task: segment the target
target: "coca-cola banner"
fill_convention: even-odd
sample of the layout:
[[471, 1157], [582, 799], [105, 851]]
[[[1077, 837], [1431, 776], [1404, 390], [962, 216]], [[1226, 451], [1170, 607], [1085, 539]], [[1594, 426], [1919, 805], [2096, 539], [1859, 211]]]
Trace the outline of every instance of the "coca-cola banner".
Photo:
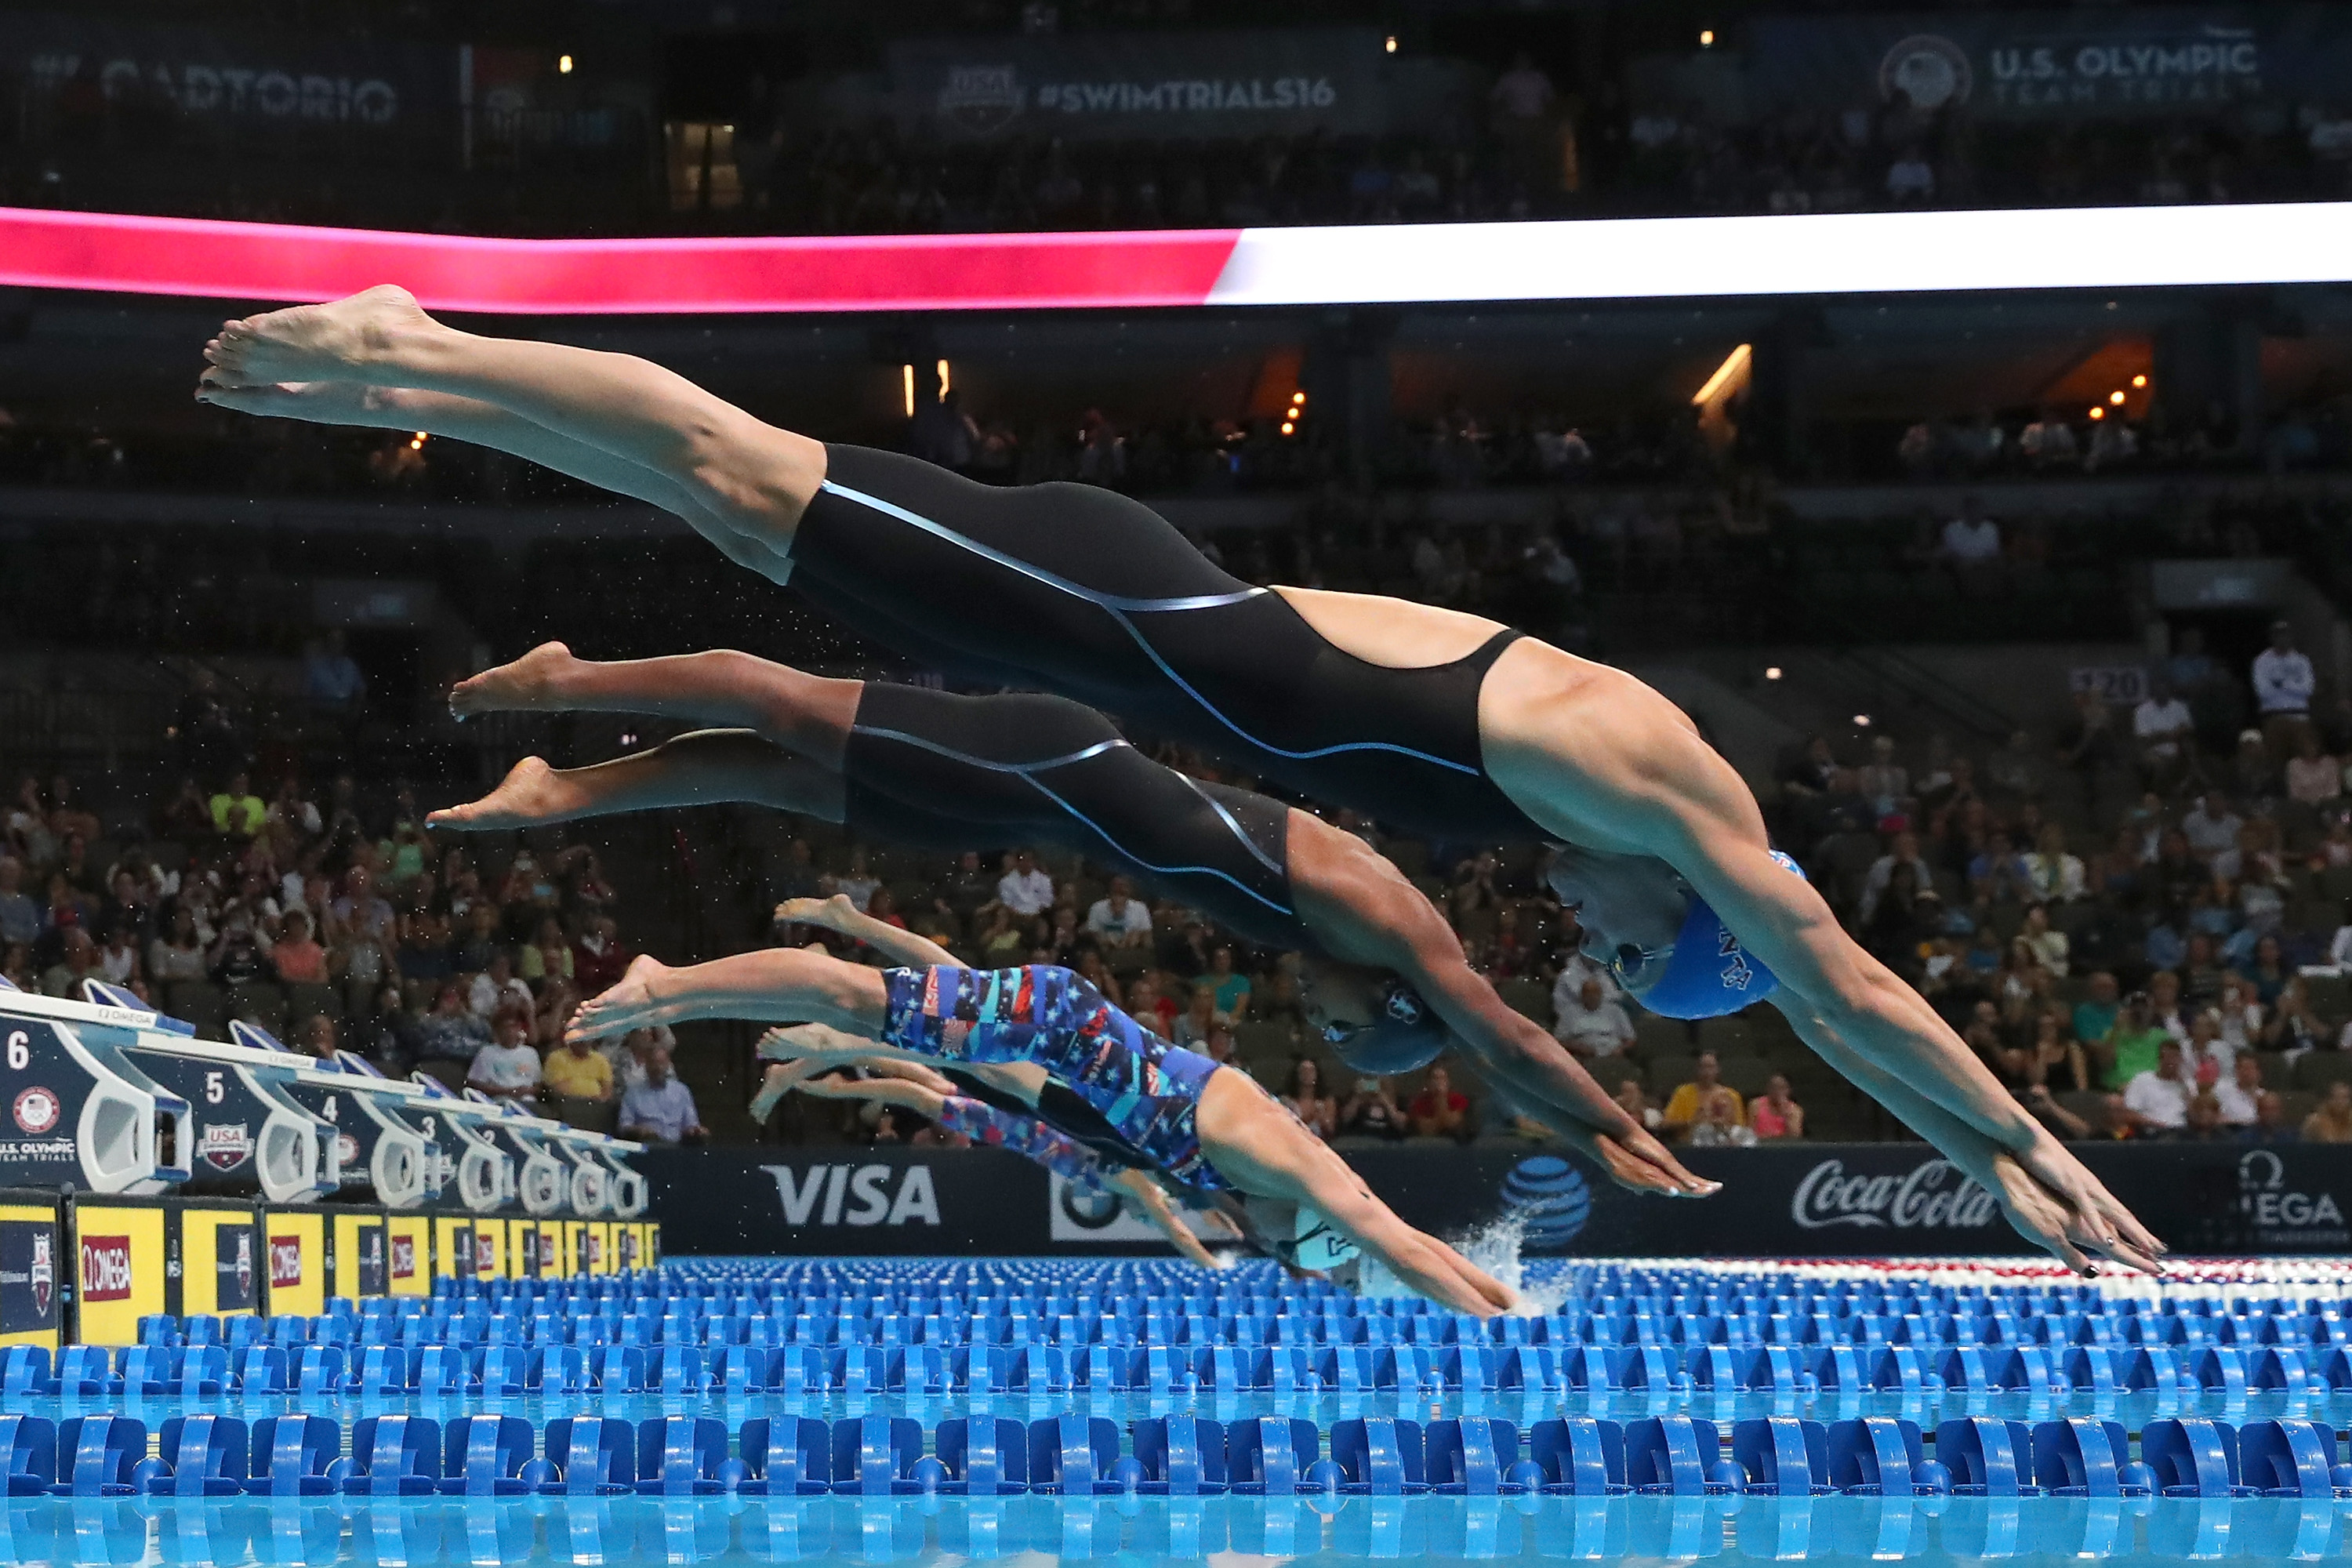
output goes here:
[[1752, 106], [1832, 112], [1859, 105], [1893, 104], [1996, 118], [2078, 118], [2212, 113], [2260, 103], [2291, 110], [2308, 103], [2334, 104], [2352, 74], [2352, 20], [2341, 8], [2313, 5], [2084, 7], [2044, 12], [1985, 9], [1957, 13], [1882, 13], [1760, 18], [1750, 25], [1747, 48], [1747, 92]]
[[[1590, 1256], [1762, 1258], [1987, 1255], [2027, 1251], [1991, 1197], [1924, 1144], [1811, 1144], [1685, 1152], [1691, 1168], [1725, 1183], [1721, 1194], [1696, 1203], [1635, 1194], [1618, 1189], [1580, 1162], [1541, 1145], [1410, 1143], [1343, 1150], [1368, 1184], [1412, 1224], [1453, 1238], [1503, 1222], [1518, 1227], [1528, 1251]], [[1074, 1254], [1156, 1251], [1157, 1244], [1109, 1205], [1050, 1182], [1044, 1171], [1003, 1151], [820, 1149], [656, 1151], [640, 1157], [669, 1251], [681, 1253]], [[2148, 1143], [2078, 1145], [2082, 1159], [2177, 1252], [2206, 1254], [2330, 1253], [2352, 1250], [2352, 1160], [2327, 1147]]]
[[1377, 29], [1303, 27], [1257, 32], [1145, 33], [1111, 31], [1069, 35], [985, 35], [904, 40], [889, 47], [890, 68], [901, 114], [910, 124], [953, 139], [986, 139], [1013, 132], [1061, 138], [1186, 139], [1296, 135], [1318, 130], [1338, 134], [1372, 134], [1384, 130], [1383, 39]]

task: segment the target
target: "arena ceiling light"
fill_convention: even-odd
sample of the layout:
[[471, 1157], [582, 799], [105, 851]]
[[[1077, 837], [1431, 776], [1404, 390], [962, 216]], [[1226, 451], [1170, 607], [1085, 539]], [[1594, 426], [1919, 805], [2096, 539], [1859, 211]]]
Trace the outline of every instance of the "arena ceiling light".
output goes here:
[[327, 300], [386, 279], [405, 283], [432, 309], [532, 314], [665, 314], [1336, 305], [1664, 299], [2352, 282], [2352, 203], [1938, 212], [1079, 234], [528, 240], [0, 208], [0, 285], [276, 301]]

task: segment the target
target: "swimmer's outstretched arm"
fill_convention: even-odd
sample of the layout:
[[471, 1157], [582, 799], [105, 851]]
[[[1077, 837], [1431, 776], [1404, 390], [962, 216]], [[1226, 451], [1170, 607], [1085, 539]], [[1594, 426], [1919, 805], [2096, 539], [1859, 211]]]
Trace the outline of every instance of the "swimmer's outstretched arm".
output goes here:
[[1949, 1115], [1911, 1085], [1851, 1048], [1811, 1009], [1784, 1005], [1780, 1009], [1808, 1045], [1930, 1142], [1964, 1174], [1994, 1195], [2016, 1231], [2081, 1274], [2093, 1273], [2087, 1251], [2098, 1251], [2143, 1271], [2158, 1272], [2158, 1260], [2121, 1239], [2101, 1240], [2077, 1213], [2042, 1185], [2011, 1154], [1977, 1129]]
[[659, 475], [685, 492], [694, 509], [682, 514], [700, 530], [708, 520], [747, 539], [751, 548], [720, 546], [747, 565], [766, 540], [767, 573], [782, 582], [790, 533], [824, 476], [823, 444], [766, 425], [674, 373], [634, 356], [460, 332], [429, 318], [404, 289], [382, 286], [327, 305], [298, 307], [226, 323], [205, 354], [228, 387], [335, 381], [448, 394], [492, 404], [544, 427]]
[[1617, 1104], [1548, 1031], [1507, 1005], [1489, 982], [1471, 968], [1458, 936], [1424, 895], [1389, 861], [1355, 837], [1294, 810], [1289, 818], [1290, 868], [1300, 917], [1334, 957], [1396, 973], [1407, 981], [1490, 1074], [1516, 1090], [1530, 1114], [1629, 1188], [1681, 1196], [1706, 1196], [1721, 1186], [1688, 1172], [1657, 1138]]
[[1202, 1150], [1214, 1168], [1241, 1192], [1313, 1208], [1368, 1255], [1377, 1258], [1403, 1283], [1431, 1300], [1481, 1317], [1493, 1317], [1515, 1305], [1514, 1294], [1442, 1242], [1407, 1225], [1368, 1189], [1356, 1173], [1244, 1074], [1223, 1068], [1208, 1078], [1195, 1115]]
[[620, 983], [580, 1006], [566, 1029], [567, 1038], [598, 1038], [642, 1028], [706, 1018], [821, 1023], [859, 1036], [876, 1036], [886, 1026], [887, 992], [881, 972], [800, 949], [772, 949], [730, 956], [692, 966], [671, 968], [646, 955], [635, 960]]
[[[1928, 1106], [2011, 1157], [2074, 1216], [2068, 1226], [2089, 1251], [2131, 1264], [2162, 1255], [2163, 1246], [2008, 1093], [1917, 993], [1867, 953], [1842, 929], [1818, 891], [1774, 861], [1755, 798], [1721, 757], [1682, 723], [1653, 723], [1582, 760], [1573, 784], [1586, 816], [1673, 865], [1779, 979], [1791, 1016], [1808, 1011], [1816, 1023], [1810, 1038], [1831, 1037], [1879, 1070], [1878, 1084], [1895, 1083], [1916, 1099], [1897, 1114]], [[1937, 1137], [1938, 1124], [1914, 1122], [1926, 1136]]]
[[1109, 1181], [1135, 1203], [1148, 1221], [1160, 1230], [1176, 1250], [1206, 1270], [1221, 1271], [1231, 1267], [1230, 1260], [1213, 1254], [1182, 1220], [1160, 1185], [1142, 1172], [1129, 1169], [1120, 1172]]

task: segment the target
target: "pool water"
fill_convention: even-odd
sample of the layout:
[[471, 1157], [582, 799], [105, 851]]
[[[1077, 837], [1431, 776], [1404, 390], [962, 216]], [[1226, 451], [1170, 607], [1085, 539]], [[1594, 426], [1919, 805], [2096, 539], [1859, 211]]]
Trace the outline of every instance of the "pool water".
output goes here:
[[[39, 1380], [17, 1359], [0, 1411], [11, 1495], [0, 1508], [0, 1563], [348, 1564], [1117, 1563], [1822, 1560], [1923, 1563], [2106, 1559], [2332, 1561], [2347, 1557], [2352, 1481], [2340, 1436], [2352, 1399], [2341, 1365], [2342, 1268], [2226, 1266], [2099, 1290], [2015, 1269], [1531, 1266], [1524, 1282], [1555, 1306], [1544, 1327], [1466, 1325], [1409, 1303], [1358, 1302], [1256, 1270], [1215, 1283], [1169, 1265], [730, 1260], [572, 1290], [553, 1282], [236, 1330], [247, 1344], [388, 1346], [415, 1341], [403, 1386], [384, 1350], [339, 1386], [268, 1393], [257, 1378], [158, 1383], [182, 1352], [146, 1353], [120, 1388]], [[1006, 1391], [1001, 1354], [901, 1390], [837, 1376], [824, 1354], [732, 1391], [703, 1383], [742, 1343], [958, 1342], [963, 1351], [1072, 1341], [1055, 1374], [1130, 1334], [1139, 1344], [1175, 1338], [1155, 1373]], [[1990, 1350], [2038, 1322], [2042, 1342], [2155, 1347], [2179, 1375], [2139, 1390], [2050, 1373], [2026, 1388], [1945, 1386], [1950, 1333]], [[468, 1384], [501, 1334], [551, 1346], [593, 1341], [594, 1386]], [[1408, 1354], [1363, 1358], [1402, 1386], [1332, 1388], [1312, 1371], [1318, 1346], [1361, 1333]], [[1228, 1387], [1251, 1363], [1190, 1339], [1292, 1356], [1290, 1387]], [[1739, 1386], [1706, 1386], [1704, 1335], [1738, 1353]], [[1779, 1338], [1801, 1373], [1767, 1377], [1755, 1342]], [[440, 1392], [415, 1391], [427, 1352], [461, 1374]], [[224, 1324], [154, 1324], [152, 1338], [209, 1340]], [[1612, 1346], [1570, 1377], [1570, 1334]], [[1916, 1353], [1896, 1369], [1882, 1333], [1908, 1335]], [[1827, 1359], [1832, 1330], [1869, 1353]], [[646, 1340], [624, 1376], [617, 1341]], [[1559, 1354], [1517, 1357], [1539, 1331]]]

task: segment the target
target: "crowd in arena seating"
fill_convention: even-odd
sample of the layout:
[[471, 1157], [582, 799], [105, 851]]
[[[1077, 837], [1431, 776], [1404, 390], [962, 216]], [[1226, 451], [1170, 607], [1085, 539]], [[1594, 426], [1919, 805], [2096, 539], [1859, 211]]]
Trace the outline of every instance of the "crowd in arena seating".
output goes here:
[[[1381, 136], [1310, 133], [1241, 141], [1066, 142], [1046, 132], [953, 141], [903, 131], [891, 117], [862, 114], [812, 126], [791, 111], [810, 84], [757, 81], [728, 114], [735, 178], [662, 188], [657, 126], [635, 94], [583, 77], [565, 83], [521, 136], [499, 134], [513, 110], [477, 110], [475, 167], [459, 171], [448, 127], [415, 125], [383, 147], [297, 122], [233, 130], [211, 115], [184, 119], [172, 99], [136, 83], [0, 70], [0, 195], [9, 202], [287, 222], [394, 225], [493, 233], [606, 233], [633, 228], [821, 234], [1113, 229], [1637, 216], [2335, 199], [2343, 193], [2351, 134], [2333, 106], [2262, 101], [2215, 113], [2022, 122], [1986, 118], [1962, 105], [1919, 110], [1907, 100], [1815, 103], [1735, 121], [1704, 105], [1650, 93], [1637, 100], [1617, 80], [1573, 94], [1524, 55], [1412, 125]], [[227, 177], [157, 179], [151, 163], [209, 156]]]
[[290, 773], [261, 784], [240, 761], [207, 785], [190, 774], [152, 817], [111, 835], [67, 777], [23, 777], [6, 805], [0, 849], [0, 971], [20, 989], [76, 997], [90, 978], [126, 989], [216, 1038], [233, 1016], [278, 1033], [296, 1049], [327, 1060], [348, 1049], [393, 1077], [418, 1069], [497, 1097], [548, 1105], [578, 1123], [675, 1142], [701, 1131], [688, 1092], [671, 1077], [667, 1031], [641, 1031], [593, 1051], [562, 1046], [563, 1028], [581, 1001], [617, 982], [632, 956], [614, 915], [621, 900], [590, 846], [520, 846], [503, 858], [479, 855], [480, 840], [436, 842], [412, 790], [403, 785], [379, 805], [344, 772], [320, 794]]

